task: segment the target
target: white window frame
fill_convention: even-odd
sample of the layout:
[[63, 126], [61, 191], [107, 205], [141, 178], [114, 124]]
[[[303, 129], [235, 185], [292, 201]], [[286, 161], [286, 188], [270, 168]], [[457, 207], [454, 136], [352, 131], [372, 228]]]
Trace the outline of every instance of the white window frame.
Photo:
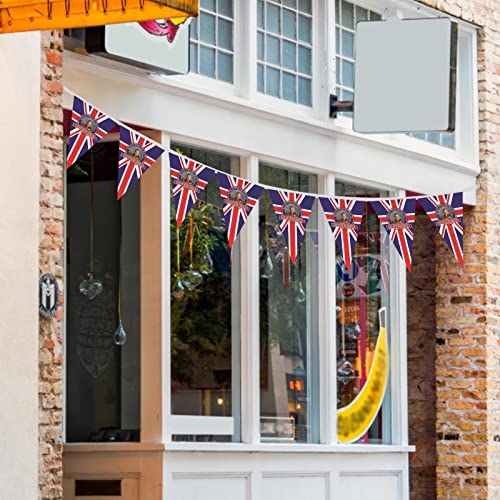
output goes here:
[[[319, 264], [325, 271], [319, 274], [319, 377], [320, 381], [319, 398], [320, 444], [298, 443], [262, 443], [260, 436], [260, 417], [259, 282], [258, 217], [252, 216], [239, 236], [241, 257], [248, 264], [241, 269], [240, 321], [241, 341], [240, 346], [241, 442], [225, 443], [180, 442], [171, 440], [174, 434], [203, 434], [226, 435], [232, 430], [233, 418], [171, 415], [170, 365], [170, 222], [168, 217], [162, 217], [162, 276], [162, 331], [164, 351], [162, 377], [164, 390], [163, 423], [166, 450], [213, 450], [297, 452], [311, 452], [344, 450], [355, 451], [411, 451], [412, 447], [408, 447], [406, 377], [406, 272], [404, 264], [393, 247], [391, 251], [391, 349], [390, 360], [391, 386], [391, 444], [340, 444], [337, 438], [336, 427], [337, 400], [336, 395], [336, 322], [330, 306], [336, 294], [335, 243], [325, 223], [319, 223], [320, 243]], [[240, 157], [240, 175], [257, 183], [259, 179], [259, 164], [270, 163], [278, 167], [292, 169], [318, 175], [318, 194], [334, 194], [336, 174], [290, 162], [279, 162], [263, 155], [247, 154], [239, 150], [183, 137], [170, 136], [166, 142], [181, 142], [205, 149], [219, 151]], [[395, 196], [404, 193], [394, 187], [364, 182], [363, 186], [385, 191]], [[170, 194], [162, 189], [162, 214], [170, 214]], [[162, 168], [163, 183], [170, 183], [169, 168]], [[337, 180], [360, 184], [360, 180], [343, 176]]]
[[[166, 85], [217, 99], [221, 102], [272, 115], [271, 119], [285, 118], [307, 123], [317, 128], [319, 133], [331, 132], [346, 137], [393, 148], [407, 152], [419, 158], [427, 158], [444, 163], [459, 170], [479, 171], [478, 87], [477, 82], [477, 28], [471, 24], [451, 16], [447, 16], [459, 24], [459, 46], [457, 76], [457, 105], [455, 149], [451, 149], [403, 134], [360, 134], [352, 131], [352, 120], [346, 116], [331, 120], [328, 115], [329, 94], [336, 94], [335, 61], [335, 0], [312, 0], [313, 10], [313, 46], [312, 107], [305, 106], [262, 94], [257, 91], [257, 0], [234, 0], [234, 85], [196, 74], [192, 74], [170, 77], [153, 76], [152, 78]], [[384, 17], [398, 9], [407, 17], [423, 16], [446, 16], [443, 12], [425, 6], [413, 0], [352, 0], [355, 4], [381, 13]]]
[[[406, 150], [458, 164], [471, 165], [477, 165], [479, 160], [478, 139], [477, 70], [477, 31], [475, 27], [459, 19], [448, 16], [458, 24], [457, 81], [457, 105], [455, 139], [455, 148], [449, 148], [404, 134], [365, 135], [357, 133], [352, 130], [352, 117], [339, 115], [335, 121], [338, 130], [353, 136], [360, 137], [384, 144], [392, 144]], [[347, 0], [356, 5], [380, 13], [384, 19], [392, 15], [400, 15], [405, 18], [446, 16], [444, 13], [409, 0], [398, 2], [385, 1], [382, 6], [378, 0]], [[336, 68], [334, 64], [333, 69], [333, 76], [329, 82], [330, 93], [336, 94]], [[336, 58], [336, 38], [333, 36], [333, 44], [332, 57]], [[333, 27], [337, 24], [334, 13]]]

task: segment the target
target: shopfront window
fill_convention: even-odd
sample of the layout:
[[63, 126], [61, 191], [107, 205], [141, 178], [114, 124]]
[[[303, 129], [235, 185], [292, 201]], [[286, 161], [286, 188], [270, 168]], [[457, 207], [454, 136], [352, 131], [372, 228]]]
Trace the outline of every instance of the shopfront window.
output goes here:
[[[380, 332], [379, 309], [386, 308], [386, 324], [388, 335], [390, 353], [390, 272], [389, 259], [390, 241], [376, 214], [368, 203], [366, 207], [357, 242], [351, 269], [348, 271], [337, 251], [337, 286], [336, 297], [337, 333], [337, 409], [345, 408], [357, 398], [367, 382], [375, 355], [375, 351]], [[356, 442], [386, 444], [391, 443], [390, 382], [390, 371], [389, 381], [380, 410], [368, 431]], [[336, 194], [340, 196], [355, 196], [380, 197], [388, 194], [340, 182], [336, 182]]]
[[[307, 225], [299, 256], [294, 265], [291, 260], [268, 193], [264, 191], [259, 204], [260, 298], [260, 433], [262, 441], [285, 442], [319, 442], [318, 387], [318, 292], [317, 207], [315, 203]], [[266, 165], [260, 165], [259, 180], [265, 184], [296, 191], [315, 192], [317, 188], [316, 176], [273, 167]]]
[[[67, 202], [66, 259], [66, 355], [66, 442], [100, 442], [139, 441], [140, 435], [140, 229], [139, 185], [133, 187], [120, 201], [116, 202], [116, 161], [118, 154], [118, 142], [100, 142], [67, 170], [66, 198]], [[118, 329], [120, 323], [124, 329]]]
[[201, 0], [199, 16], [191, 20], [190, 31], [190, 71], [204, 76], [231, 83], [233, 82], [233, 69], [234, 47], [233, 35], [234, 23], [233, 0]]
[[308, 106], [312, 106], [312, 59], [313, 21], [312, 0], [284, 0], [283, 2], [274, 0], [258, 0], [257, 4], [258, 26], [257, 40], [258, 58], [258, 88], [259, 92], [293, 102]]
[[[239, 392], [239, 245], [236, 241], [231, 251], [227, 244], [219, 186], [214, 175], [205, 190], [200, 193], [198, 200], [180, 228], [176, 228], [174, 201], [171, 197], [170, 233], [171, 237], [171, 391], [172, 415], [194, 417], [226, 417], [227, 432], [212, 434], [208, 423], [182, 434], [174, 433], [173, 439], [179, 441], [225, 441], [238, 440], [240, 403]], [[234, 175], [239, 173], [238, 161], [232, 157], [179, 144], [172, 148], [197, 161]]]

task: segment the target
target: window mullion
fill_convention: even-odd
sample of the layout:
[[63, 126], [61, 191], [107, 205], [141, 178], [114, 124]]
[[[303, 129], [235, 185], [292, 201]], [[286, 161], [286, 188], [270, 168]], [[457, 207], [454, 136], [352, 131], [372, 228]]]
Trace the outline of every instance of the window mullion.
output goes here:
[[[390, 271], [391, 281], [390, 308], [391, 312], [390, 323], [391, 327], [389, 352], [390, 358], [391, 422], [390, 435], [392, 444], [408, 445], [408, 439], [407, 370], [406, 361], [407, 357], [406, 324], [406, 270], [404, 262], [397, 253], [393, 245], [391, 243]], [[390, 194], [392, 196], [405, 196], [405, 190], [400, 190]]]
[[[246, 265], [241, 266], [241, 442], [249, 444], [255, 444], [260, 442], [260, 399], [259, 314], [259, 223], [257, 215], [249, 217], [244, 229], [240, 234], [241, 258]], [[241, 176], [253, 182], [258, 182], [259, 168], [259, 160], [254, 154], [241, 159]], [[253, 209], [258, 214], [258, 206]]]
[[235, 80], [236, 94], [251, 101], [255, 98], [257, 91], [257, 0], [249, 0], [241, 2], [235, 2]]
[[[337, 402], [336, 357], [336, 316], [335, 312], [336, 298], [336, 273], [335, 242], [323, 215], [322, 209], [318, 207], [318, 227], [320, 240], [319, 265], [321, 271], [319, 275], [319, 333], [320, 393], [320, 443], [329, 445], [337, 443], [336, 420]], [[335, 174], [327, 174], [320, 178], [319, 193], [332, 195], [335, 191]]]

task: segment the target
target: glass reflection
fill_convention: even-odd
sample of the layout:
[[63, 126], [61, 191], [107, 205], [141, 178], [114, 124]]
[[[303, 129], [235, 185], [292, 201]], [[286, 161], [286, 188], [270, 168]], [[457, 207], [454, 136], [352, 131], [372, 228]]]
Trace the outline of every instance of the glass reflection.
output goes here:
[[[311, 237], [312, 232], [317, 236], [317, 206], [314, 205], [296, 263], [292, 264], [271, 203], [268, 195], [265, 191], [261, 197], [259, 227], [261, 254], [260, 297], [260, 431], [262, 441], [299, 442], [319, 442], [319, 419], [317, 407], [318, 376], [317, 367], [318, 312], [317, 308], [318, 282], [318, 264], [317, 237]], [[314, 192], [316, 188], [316, 177], [267, 166], [260, 166], [260, 179], [263, 183], [298, 191]]]
[[[360, 230], [350, 271], [343, 264], [341, 257], [337, 251], [337, 302], [336, 306], [337, 326], [337, 408], [343, 408], [353, 401], [366, 383], [375, 352], [375, 348], [379, 333], [379, 321], [378, 310], [382, 307], [386, 307], [389, 313], [390, 274], [389, 265], [389, 240], [386, 236], [386, 231], [380, 224], [377, 216], [368, 203]], [[390, 391], [388, 386], [381, 409], [369, 430], [358, 442], [363, 443], [390, 443]], [[388, 193], [374, 193], [360, 187], [336, 182], [336, 194], [340, 196], [384, 196]], [[389, 323], [387, 327], [390, 341]]]

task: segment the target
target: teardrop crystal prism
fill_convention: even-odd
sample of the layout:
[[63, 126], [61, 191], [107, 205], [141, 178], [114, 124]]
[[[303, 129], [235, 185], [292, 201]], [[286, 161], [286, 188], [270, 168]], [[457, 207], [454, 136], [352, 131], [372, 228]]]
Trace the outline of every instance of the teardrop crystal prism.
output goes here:
[[302, 286], [301, 282], [299, 280], [299, 285], [297, 294], [296, 299], [297, 303], [304, 303], [306, 299], [306, 295]]
[[183, 298], [184, 294], [184, 286], [182, 282], [178, 277], [174, 282], [172, 288], [172, 295], [175, 299], [179, 300]]
[[191, 268], [186, 271], [182, 273], [181, 277], [183, 286], [188, 290], [191, 291], [202, 283], [203, 279], [202, 274], [195, 270]]
[[122, 322], [120, 321], [117, 328], [114, 333], [114, 341], [115, 345], [120, 346], [126, 345], [125, 344], [127, 340], [127, 335], [123, 326]]
[[273, 265], [272, 260], [269, 254], [270, 253], [266, 251], [264, 255], [261, 260], [260, 267], [261, 274], [261, 278], [268, 279], [272, 277], [273, 273]]
[[337, 378], [341, 383], [345, 384], [355, 377], [356, 373], [350, 362], [344, 357], [338, 362], [337, 367]]
[[207, 250], [202, 258], [202, 260], [200, 270], [201, 274], [206, 275], [210, 275], [213, 271], [213, 260], [209, 251]]
[[79, 289], [80, 293], [85, 296], [90, 300], [93, 300], [99, 295], [103, 292], [103, 285], [101, 281], [95, 278], [92, 273], [88, 273], [87, 279], [85, 279], [80, 282]]

